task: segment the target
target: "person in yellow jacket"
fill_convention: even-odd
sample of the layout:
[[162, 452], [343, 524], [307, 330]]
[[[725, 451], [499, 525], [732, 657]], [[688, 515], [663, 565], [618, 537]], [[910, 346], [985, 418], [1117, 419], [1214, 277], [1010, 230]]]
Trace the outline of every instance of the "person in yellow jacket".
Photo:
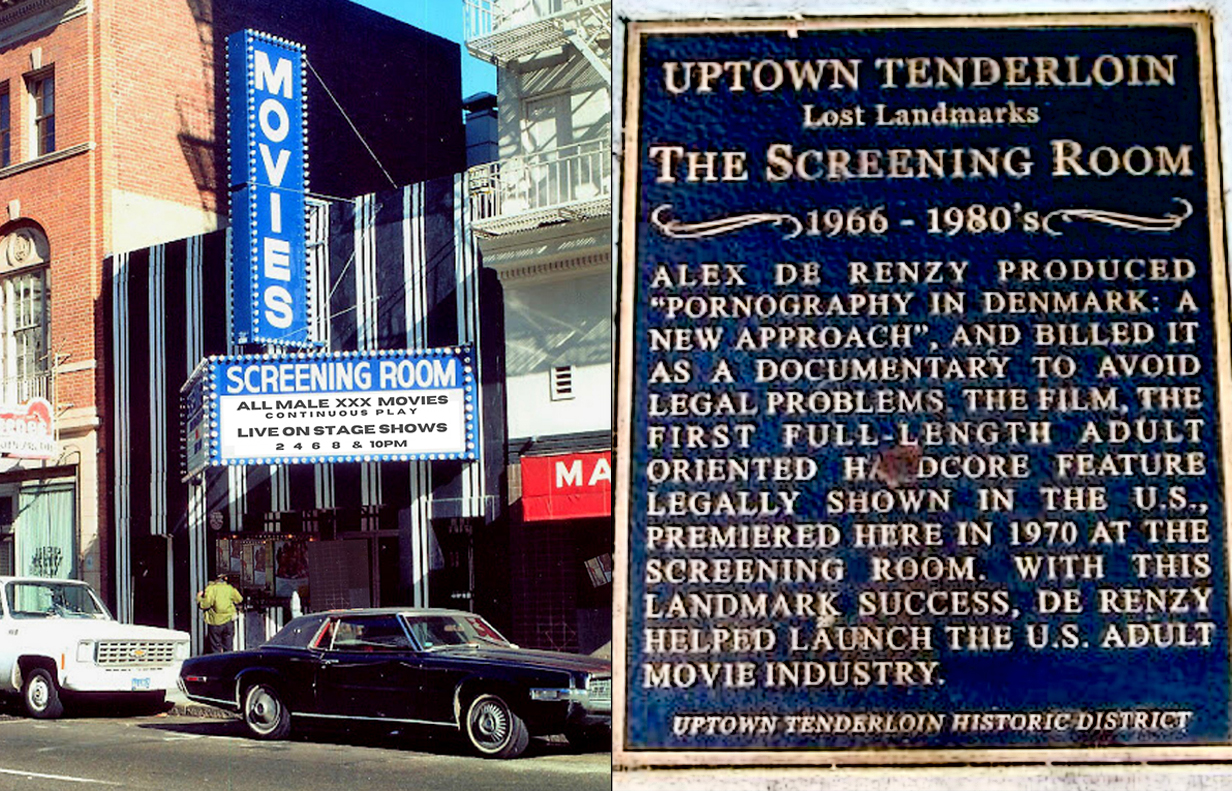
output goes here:
[[243, 598], [239, 591], [229, 584], [227, 575], [221, 574], [197, 594], [198, 605], [204, 612], [204, 616], [207, 627], [207, 653], [220, 653], [232, 650], [236, 612], [236, 606], [242, 602]]

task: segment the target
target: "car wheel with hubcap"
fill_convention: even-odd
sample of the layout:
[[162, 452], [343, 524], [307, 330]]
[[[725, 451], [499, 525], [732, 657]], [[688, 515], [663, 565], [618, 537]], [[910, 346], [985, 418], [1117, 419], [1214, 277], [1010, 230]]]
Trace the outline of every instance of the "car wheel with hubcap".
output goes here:
[[50, 673], [44, 668], [35, 668], [30, 671], [26, 678], [23, 690], [23, 694], [26, 710], [32, 717], [42, 719], [54, 719], [60, 717], [63, 712], [63, 707], [56, 682]]
[[484, 693], [475, 698], [468, 708], [465, 723], [466, 734], [473, 747], [483, 756], [504, 759], [517, 757], [524, 752], [529, 743], [529, 733], [523, 720], [517, 716], [503, 699], [493, 694]]
[[282, 701], [277, 691], [270, 684], [258, 683], [248, 689], [244, 698], [243, 714], [245, 725], [255, 738], [275, 740], [285, 738], [291, 730], [291, 714]]

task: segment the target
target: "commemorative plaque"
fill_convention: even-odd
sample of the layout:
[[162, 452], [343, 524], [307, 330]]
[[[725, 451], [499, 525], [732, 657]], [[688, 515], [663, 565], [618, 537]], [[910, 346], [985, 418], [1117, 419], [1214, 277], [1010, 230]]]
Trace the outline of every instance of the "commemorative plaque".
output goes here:
[[811, 762], [1127, 761], [1225, 756], [1230, 739], [1227, 528], [1229, 323], [1209, 20], [1198, 14], [632, 23], [628, 32], [620, 305], [617, 483], [616, 763], [625, 765]]

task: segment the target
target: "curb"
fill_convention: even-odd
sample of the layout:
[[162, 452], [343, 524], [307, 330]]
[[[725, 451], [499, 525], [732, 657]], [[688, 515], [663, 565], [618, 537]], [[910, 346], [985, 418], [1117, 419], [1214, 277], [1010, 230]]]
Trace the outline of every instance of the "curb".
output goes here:
[[184, 716], [213, 719], [237, 719], [236, 715], [226, 710], [205, 704], [176, 702], [166, 714], [176, 716]]

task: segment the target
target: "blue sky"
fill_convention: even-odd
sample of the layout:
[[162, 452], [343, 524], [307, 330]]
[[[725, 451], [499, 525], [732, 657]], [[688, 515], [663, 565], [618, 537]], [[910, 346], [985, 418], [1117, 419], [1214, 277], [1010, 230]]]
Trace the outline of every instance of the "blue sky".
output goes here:
[[[463, 28], [463, 0], [354, 0], [354, 2], [408, 23], [427, 31], [454, 41], [462, 42]], [[463, 45], [462, 50], [462, 71], [463, 97], [482, 91], [496, 93], [495, 68], [471, 57]]]

